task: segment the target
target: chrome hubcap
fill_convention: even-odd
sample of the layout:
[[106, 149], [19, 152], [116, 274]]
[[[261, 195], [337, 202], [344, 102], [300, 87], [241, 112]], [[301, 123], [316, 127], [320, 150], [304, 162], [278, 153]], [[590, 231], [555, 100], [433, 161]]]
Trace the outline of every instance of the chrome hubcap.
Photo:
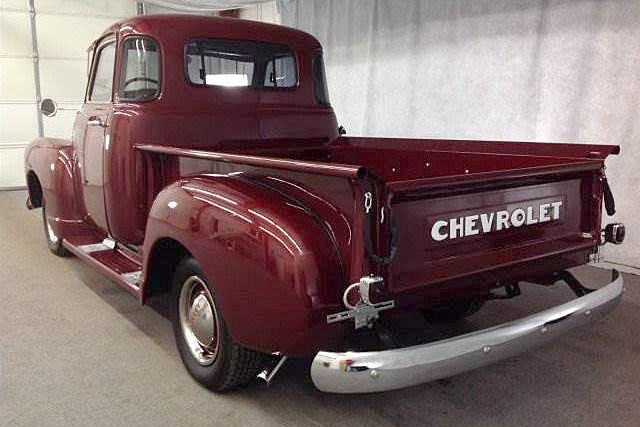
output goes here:
[[185, 340], [192, 355], [201, 365], [206, 366], [214, 362], [218, 352], [219, 322], [216, 308], [210, 293], [203, 280], [196, 276], [191, 276], [185, 280], [181, 290], [178, 303], [180, 323]]
[[193, 332], [199, 343], [203, 346], [208, 346], [213, 342], [214, 336], [214, 331], [213, 310], [211, 305], [204, 294], [200, 294], [195, 297], [189, 311], [188, 317], [189, 323]]

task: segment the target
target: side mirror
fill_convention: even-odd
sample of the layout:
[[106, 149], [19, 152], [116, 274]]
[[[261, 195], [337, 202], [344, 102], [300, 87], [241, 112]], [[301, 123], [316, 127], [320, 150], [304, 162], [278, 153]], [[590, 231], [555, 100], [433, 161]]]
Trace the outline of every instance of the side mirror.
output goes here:
[[345, 128], [342, 125], [338, 127], [338, 134], [341, 136], [346, 134], [347, 133]]
[[49, 98], [46, 98], [41, 101], [40, 106], [40, 110], [42, 114], [48, 117], [52, 117], [56, 115], [58, 108], [56, 102]]

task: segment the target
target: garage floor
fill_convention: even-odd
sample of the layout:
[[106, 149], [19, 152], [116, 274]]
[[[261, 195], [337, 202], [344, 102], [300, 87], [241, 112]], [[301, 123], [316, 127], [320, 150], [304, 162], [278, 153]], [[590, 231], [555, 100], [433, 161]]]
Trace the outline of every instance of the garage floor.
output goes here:
[[[39, 210], [29, 212], [24, 208], [25, 192], [0, 192], [0, 411], [0, 426], [185, 426], [189, 425], [250, 426], [406, 426], [444, 425], [477, 426], [639, 426], [640, 414], [640, 334], [635, 329], [640, 323], [640, 277], [625, 275], [628, 291], [616, 312], [593, 327], [580, 329], [543, 348], [490, 367], [410, 389], [372, 395], [329, 395], [316, 391], [308, 378], [308, 361], [298, 359], [287, 364], [269, 389], [258, 383], [238, 392], [218, 396], [198, 386], [183, 369], [174, 345], [170, 322], [152, 308], [139, 306], [132, 297], [76, 259], [60, 259], [49, 253], [43, 240]], [[523, 315], [566, 300], [572, 295], [563, 287], [544, 288], [531, 285], [522, 289], [526, 297], [504, 302], [493, 302], [459, 328], [482, 327]], [[609, 276], [604, 270], [586, 267], [576, 271], [581, 278], [603, 285]]]

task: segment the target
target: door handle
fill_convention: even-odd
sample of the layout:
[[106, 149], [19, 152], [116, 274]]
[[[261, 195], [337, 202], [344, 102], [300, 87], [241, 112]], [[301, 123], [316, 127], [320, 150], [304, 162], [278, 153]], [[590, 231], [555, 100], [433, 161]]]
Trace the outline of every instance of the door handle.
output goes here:
[[95, 116], [93, 116], [88, 119], [87, 124], [89, 126], [96, 126], [105, 128], [108, 126], [100, 119], [102, 118]]

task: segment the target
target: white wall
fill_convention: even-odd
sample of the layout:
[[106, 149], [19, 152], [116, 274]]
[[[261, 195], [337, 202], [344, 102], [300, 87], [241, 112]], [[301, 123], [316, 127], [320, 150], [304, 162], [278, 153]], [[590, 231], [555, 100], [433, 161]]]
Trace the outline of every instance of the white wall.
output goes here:
[[179, 13], [205, 15], [218, 15], [218, 12], [225, 9], [240, 9], [240, 19], [246, 19], [279, 24], [279, 14], [278, 14], [275, 0], [172, 0], [144, 0], [145, 14], [170, 13]]
[[277, 9], [275, 0], [274, 0], [242, 8], [240, 14], [241, 19], [253, 20], [258, 21], [276, 24], [280, 24], [280, 16]]
[[628, 224], [627, 242], [620, 246], [605, 245], [603, 253], [606, 260], [640, 267], [640, 216], [635, 215], [640, 207], [640, 15], [640, 0], [548, 0], [449, 0], [283, 0], [278, 2], [283, 24], [299, 28], [317, 36], [324, 46], [331, 100], [340, 121], [352, 135], [581, 142], [622, 145], [622, 154], [607, 161], [607, 173], [616, 197], [618, 214], [604, 222], [619, 221]]
[[33, 84], [33, 65], [31, 57], [31, 35], [26, 1], [9, 1], [1, 0], [0, 5], [0, 187], [22, 185], [22, 153], [26, 142], [37, 134], [37, 128], [34, 85]]
[[[86, 47], [114, 22], [136, 13], [136, 3], [131, 0], [35, 0], [35, 7], [39, 53], [41, 92], [43, 98], [49, 97], [55, 99], [61, 109], [54, 118], [44, 118], [44, 135], [69, 139], [76, 110], [82, 102], [86, 77]], [[0, 188], [24, 186], [23, 159], [24, 148], [29, 141], [38, 136], [37, 121], [38, 114], [36, 103], [33, 71], [31, 34], [27, 0], [0, 0]]]

